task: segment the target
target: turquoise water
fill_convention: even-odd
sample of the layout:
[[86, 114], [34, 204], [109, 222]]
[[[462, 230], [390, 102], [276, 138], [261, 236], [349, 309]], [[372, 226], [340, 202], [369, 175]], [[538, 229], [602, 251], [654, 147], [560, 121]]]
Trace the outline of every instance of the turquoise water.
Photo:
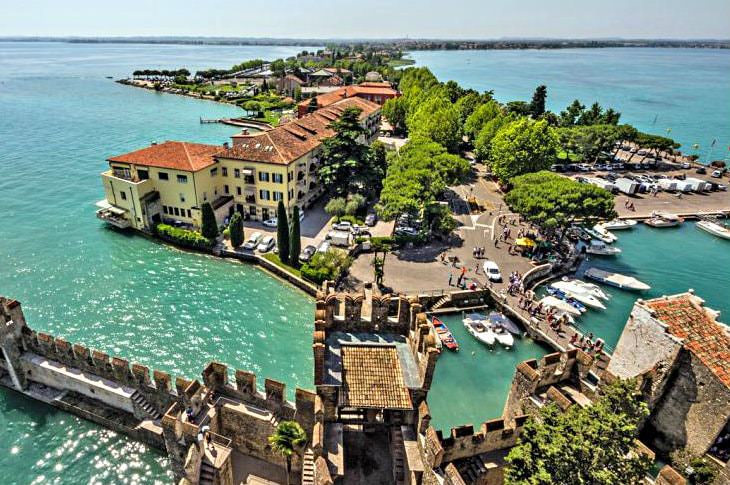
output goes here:
[[[703, 160], [727, 159], [730, 142], [730, 52], [726, 50], [694, 49], [624, 48], [620, 49], [573, 49], [557, 50], [417, 51], [410, 54], [417, 64], [428, 66], [441, 81], [452, 79], [464, 86], [482, 90], [494, 90], [495, 98], [501, 101], [522, 100], [529, 101], [536, 86], [544, 83], [548, 89], [547, 108], [558, 112], [577, 97], [587, 106], [597, 101], [605, 107], [613, 107], [622, 113], [621, 121], [633, 124], [642, 130], [672, 137], [683, 145], [685, 152], [699, 154]], [[701, 145], [697, 152], [691, 148], [695, 143]], [[711, 147], [714, 138], [718, 142]]]
[[[94, 203], [103, 197], [99, 174], [106, 167], [105, 158], [159, 140], [180, 139], [222, 144], [236, 130], [222, 125], [199, 124], [198, 117], [224, 117], [241, 113], [230, 106], [125, 87], [104, 77], [128, 75], [134, 68], [223, 67], [248, 58], [288, 56], [302, 48], [227, 48], [184, 46], [134, 46], [0, 43], [0, 214], [0, 293], [22, 301], [30, 326], [179, 375], [196, 377], [210, 359], [222, 360], [233, 367], [255, 371], [260, 376], [281, 379], [293, 390], [294, 386], [312, 388], [310, 343], [313, 300], [251, 267], [175, 250], [140, 237], [122, 234], [104, 227], [94, 216]], [[166, 482], [165, 459], [135, 442], [5, 390], [0, 390], [0, 429], [4, 430], [0, 451], [3, 484], [52, 483], [141, 483]]]
[[[286, 382], [288, 386], [312, 387], [310, 351], [312, 300], [251, 267], [171, 249], [138, 236], [125, 235], [105, 228], [94, 218], [94, 203], [103, 196], [98, 173], [106, 168], [105, 158], [153, 142], [172, 138], [222, 144], [235, 130], [221, 125], [199, 125], [198, 118], [226, 117], [240, 113], [235, 107], [119, 86], [104, 77], [128, 75], [134, 68], [224, 67], [247, 58], [287, 56], [303, 48], [261, 47], [29, 44], [0, 43], [0, 246], [0, 293], [22, 300], [31, 326], [170, 372], [195, 377], [212, 358]], [[3, 483], [149, 483], [166, 480], [164, 458], [132, 441], [5, 390], [0, 390], [0, 428], [5, 430], [0, 448]], [[475, 424], [500, 416], [516, 362], [544, 354], [547, 350], [527, 340], [519, 341], [512, 351], [488, 351], [474, 342], [456, 316], [446, 318], [464, 349], [460, 354], [443, 354], [436, 372], [430, 400], [435, 425], [442, 429], [468, 422]], [[730, 266], [728, 244], [686, 225], [680, 230], [655, 231], [643, 228], [619, 237], [624, 253], [617, 261], [655, 287], [651, 294], [672, 293], [692, 287], [715, 308], [730, 312], [727, 279], [720, 272]], [[531, 57], [543, 52], [476, 52], [415, 53], [431, 57], [436, 74], [484, 89], [493, 86], [499, 99], [527, 98], [538, 81]], [[665, 65], [678, 72], [690, 65], [703, 75], [681, 81], [695, 85], [688, 93], [677, 92], [660, 116], [683, 119], [686, 95], [705, 105], [694, 108], [709, 115], [696, 131], [721, 131], [728, 140], [728, 88], [717, 89], [719, 74], [707, 75], [715, 64], [715, 53], [695, 50], [705, 67], [697, 66], [689, 52], [662, 53]], [[593, 315], [586, 323], [611, 342], [609, 333], [618, 336], [634, 296], [617, 294], [607, 312]], [[629, 87], [603, 84], [597, 99], [606, 105], [630, 88], [650, 100], [661, 83]], [[578, 72], [588, 79], [600, 77], [606, 65], [586, 61]], [[481, 68], [481, 64], [498, 66], [524, 56], [521, 77], [515, 60], [510, 72]], [[626, 100], [623, 116], [654, 119], [650, 108], [628, 114], [634, 104]], [[549, 52], [555, 63], [573, 63], [574, 51]], [[563, 83], [576, 83], [575, 75], [548, 84], [554, 97]], [[727, 62], [723, 56], [716, 61], [720, 72]], [[683, 129], [677, 124], [672, 132], [679, 139]], [[693, 138], [690, 128], [682, 137]], [[121, 456], [128, 465], [118, 467]], [[488, 60], [501, 54], [503, 61]]]
[[496, 344], [491, 350], [471, 336], [463, 326], [461, 314], [439, 316], [453, 333], [460, 347], [459, 352], [452, 352], [445, 349], [439, 358], [433, 384], [428, 397], [434, 427], [443, 431], [448, 436], [451, 427], [467, 424], [472, 424], [477, 431], [484, 421], [501, 417], [516, 365], [525, 360], [539, 358], [551, 350], [527, 338], [515, 338], [515, 345], [509, 351]]

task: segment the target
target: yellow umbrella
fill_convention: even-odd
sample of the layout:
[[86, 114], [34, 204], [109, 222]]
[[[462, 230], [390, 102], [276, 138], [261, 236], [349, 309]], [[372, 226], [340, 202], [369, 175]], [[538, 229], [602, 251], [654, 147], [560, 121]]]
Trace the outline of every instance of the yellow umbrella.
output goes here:
[[528, 247], [533, 247], [537, 244], [532, 239], [524, 237], [520, 238], [515, 241], [515, 245]]

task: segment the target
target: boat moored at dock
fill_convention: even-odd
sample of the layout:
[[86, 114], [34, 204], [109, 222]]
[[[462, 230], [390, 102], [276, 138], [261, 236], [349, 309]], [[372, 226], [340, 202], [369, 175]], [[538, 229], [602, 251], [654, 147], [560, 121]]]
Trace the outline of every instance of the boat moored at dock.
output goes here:
[[579, 316], [583, 313], [581, 311], [569, 303], [551, 295], [550, 295], [543, 298], [539, 301], [543, 306], [550, 307], [573, 316]]
[[637, 225], [637, 221], [628, 219], [614, 219], [614, 220], [601, 223], [596, 225], [604, 229], [612, 231], [619, 230], [633, 229]]
[[491, 329], [489, 323], [484, 315], [476, 313], [466, 315], [463, 319], [463, 323], [468, 332], [479, 341], [489, 346], [493, 346], [495, 342], [496, 338], [494, 333]]
[[607, 246], [604, 242], [600, 241], [593, 240], [585, 246], [585, 251], [590, 254], [605, 256], [615, 256], [621, 253], [621, 249], [614, 247]]
[[676, 227], [680, 225], [684, 222], [684, 219], [674, 214], [665, 213], [661, 212], [652, 212], [652, 216], [648, 219], [643, 222], [652, 227], [658, 228], [671, 227]]
[[730, 240], [730, 228], [719, 223], [709, 220], [701, 220], [696, 223], [697, 228], [698, 228], [713, 235], [721, 238]]
[[585, 273], [586, 277], [621, 289], [635, 291], [642, 291], [650, 289], [650, 286], [633, 277], [606, 271], [591, 267]]
[[437, 334], [443, 345], [450, 350], [454, 351], [458, 351], [459, 347], [458, 343], [449, 329], [444, 322], [439, 319], [435, 317], [432, 317], [432, 323]]
[[551, 287], [562, 292], [566, 295], [576, 300], [589, 307], [601, 309], [606, 309], [605, 305], [591, 292], [578, 285], [565, 281], [559, 281], [551, 284]]

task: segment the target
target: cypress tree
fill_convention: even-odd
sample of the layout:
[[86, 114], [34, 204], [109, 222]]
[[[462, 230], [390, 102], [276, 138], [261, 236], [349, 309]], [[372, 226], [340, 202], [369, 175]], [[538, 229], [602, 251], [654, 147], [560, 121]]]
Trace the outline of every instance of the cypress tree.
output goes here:
[[230, 238], [232, 247], [236, 248], [242, 244], [244, 237], [242, 220], [240, 212], [235, 212], [231, 218], [229, 226]]
[[291, 265], [297, 267], [299, 260], [299, 255], [301, 251], [300, 226], [299, 216], [300, 212], [298, 206], [294, 206], [293, 211], [293, 218], [291, 228], [289, 259]]
[[203, 203], [201, 208], [202, 212], [202, 223], [201, 232], [203, 236], [209, 239], [215, 239], [218, 235], [218, 228], [214, 212], [212, 206], [207, 202]]
[[279, 258], [283, 263], [288, 264], [289, 262], [290, 249], [289, 242], [289, 229], [286, 210], [283, 201], [280, 200], [277, 207], [277, 243], [279, 251]]

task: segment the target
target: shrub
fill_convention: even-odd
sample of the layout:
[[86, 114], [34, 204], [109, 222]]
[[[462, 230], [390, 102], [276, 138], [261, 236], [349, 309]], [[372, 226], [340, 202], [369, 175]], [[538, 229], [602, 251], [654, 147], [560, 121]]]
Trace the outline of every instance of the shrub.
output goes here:
[[302, 276], [305, 278], [320, 284], [326, 280], [336, 280], [340, 275], [344, 271], [349, 267], [352, 261], [343, 251], [335, 250], [330, 250], [325, 253], [316, 253], [309, 262], [303, 264], [300, 269]]
[[196, 249], [210, 249], [214, 244], [214, 240], [206, 238], [197, 232], [185, 229], [175, 227], [165, 224], [158, 224], [156, 227], [156, 233], [161, 239], [166, 240], [180, 246]]
[[299, 255], [301, 251], [300, 223], [299, 218], [300, 212], [298, 206], [295, 205], [293, 209], [293, 214], [290, 232], [289, 264], [295, 267], [299, 265]]
[[277, 208], [277, 245], [279, 249], [279, 257], [284, 264], [289, 264], [289, 259], [290, 255], [289, 250], [290, 247], [289, 242], [290, 233], [287, 213], [283, 201], [279, 200]]
[[339, 218], [345, 214], [346, 202], [344, 198], [333, 198], [327, 203], [325, 207], [325, 211], [328, 215]]
[[360, 225], [365, 224], [363, 220], [353, 215], [344, 215], [340, 217], [339, 218], [339, 222], [349, 222], [354, 225]]

